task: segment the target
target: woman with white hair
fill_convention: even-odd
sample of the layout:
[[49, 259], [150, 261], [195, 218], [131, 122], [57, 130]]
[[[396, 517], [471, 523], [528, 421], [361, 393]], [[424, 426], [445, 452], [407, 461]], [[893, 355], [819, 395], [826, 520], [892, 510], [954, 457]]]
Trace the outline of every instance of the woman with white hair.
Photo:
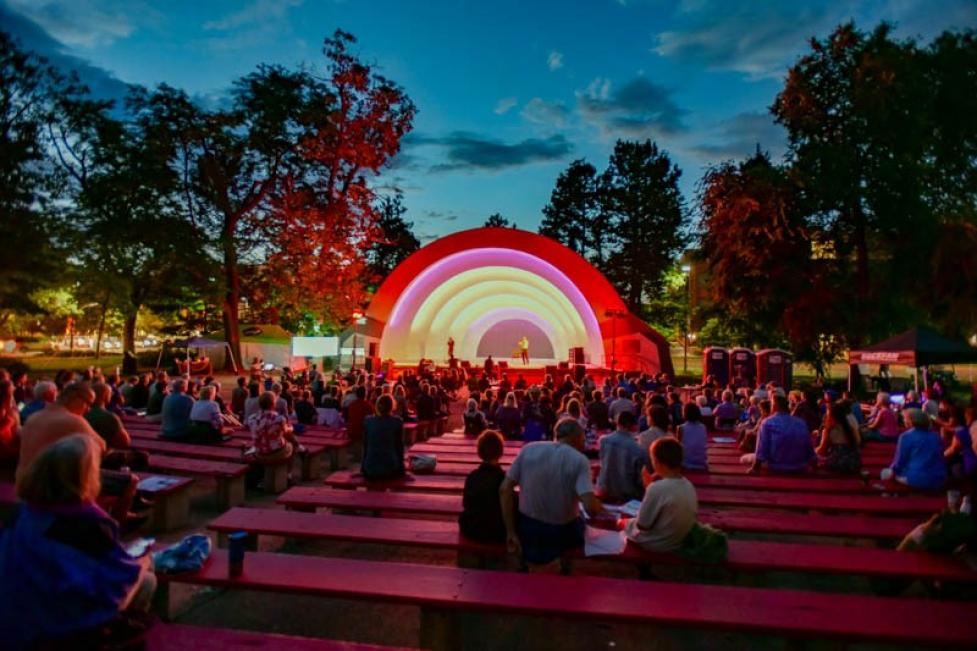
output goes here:
[[217, 389], [212, 385], [208, 385], [201, 388], [198, 400], [194, 403], [190, 413], [190, 424], [188, 430], [188, 441], [196, 443], [211, 443], [218, 442], [231, 438], [224, 435], [222, 414], [218, 404], [214, 399]]
[[870, 441], [895, 442], [898, 438], [901, 431], [897, 417], [891, 406], [890, 395], [885, 392], [878, 392], [873, 417], [865, 427], [863, 441]]
[[487, 420], [483, 412], [478, 409], [478, 402], [473, 399], [469, 399], [467, 403], [467, 408], [463, 413], [464, 429], [464, 435], [469, 436], [476, 437], [486, 430], [488, 426]]

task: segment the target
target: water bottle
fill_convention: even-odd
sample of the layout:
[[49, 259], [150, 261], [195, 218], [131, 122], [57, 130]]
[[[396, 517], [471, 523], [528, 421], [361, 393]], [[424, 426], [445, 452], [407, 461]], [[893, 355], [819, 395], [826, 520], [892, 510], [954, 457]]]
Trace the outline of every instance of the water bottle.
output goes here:
[[248, 533], [243, 531], [237, 531], [228, 535], [228, 570], [230, 578], [238, 578], [243, 572], [243, 568], [246, 542], [248, 537]]

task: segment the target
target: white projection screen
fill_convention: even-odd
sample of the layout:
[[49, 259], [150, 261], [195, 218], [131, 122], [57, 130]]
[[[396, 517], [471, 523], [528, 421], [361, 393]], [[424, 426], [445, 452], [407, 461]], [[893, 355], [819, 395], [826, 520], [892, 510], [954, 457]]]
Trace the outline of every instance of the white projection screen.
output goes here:
[[291, 342], [292, 352], [292, 356], [301, 357], [334, 357], [339, 355], [339, 338], [335, 336], [328, 337], [292, 337]]

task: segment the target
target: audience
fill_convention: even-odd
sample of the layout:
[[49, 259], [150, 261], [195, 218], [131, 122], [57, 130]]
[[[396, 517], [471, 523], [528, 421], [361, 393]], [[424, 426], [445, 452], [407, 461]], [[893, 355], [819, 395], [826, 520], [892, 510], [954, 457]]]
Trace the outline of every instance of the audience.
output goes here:
[[861, 468], [860, 439], [858, 430], [852, 426], [845, 404], [835, 403], [830, 406], [824, 422], [824, 426], [821, 430], [820, 442], [815, 452], [821, 458], [819, 462], [822, 467], [829, 471], [844, 474], [857, 474]]
[[146, 409], [146, 420], [149, 422], [162, 422], [162, 406], [168, 393], [168, 383], [164, 380], [158, 380], [154, 385], [149, 397]]
[[103, 383], [97, 383], [91, 386], [95, 398], [93, 404], [84, 416], [85, 419], [91, 426], [104, 440], [108, 448], [128, 448], [131, 441], [130, 436], [119, 417], [114, 413], [105, 408], [111, 397], [111, 388]]
[[187, 381], [181, 378], [177, 378], [171, 383], [170, 392], [163, 400], [161, 414], [161, 429], [160, 438], [181, 440], [188, 438], [191, 418], [190, 417], [195, 400], [187, 394]]
[[[547, 565], [560, 558], [564, 553], [582, 546], [584, 541], [584, 526], [578, 507], [580, 501], [590, 516], [598, 516], [604, 509], [595, 495], [590, 473], [590, 463], [582, 453], [585, 443], [585, 434], [578, 422], [564, 418], [555, 427], [556, 442], [532, 442], [523, 447], [510, 467], [500, 488], [501, 504], [507, 532], [507, 544], [510, 552], [521, 555], [524, 561], [533, 566]], [[515, 490], [518, 485], [520, 490], [517, 508]], [[565, 573], [570, 567], [564, 562], [561, 568]]]
[[48, 405], [54, 403], [58, 395], [58, 387], [55, 383], [48, 381], [38, 381], [34, 388], [33, 400], [22, 408], [20, 415], [20, 420], [21, 424], [25, 424], [31, 415], [43, 409]]
[[727, 389], [722, 394], [722, 401], [718, 404], [713, 412], [715, 427], [718, 430], [732, 430], [738, 422], [740, 410], [733, 401], [735, 396], [732, 391]]
[[632, 431], [637, 423], [634, 414], [623, 410], [617, 417], [617, 430], [600, 438], [599, 445], [600, 468], [597, 485], [601, 499], [617, 502], [625, 502], [631, 499], [638, 499], [643, 494], [642, 469], [649, 465], [648, 460], [647, 448], [642, 449], [635, 440]]
[[485, 414], [479, 410], [477, 401], [473, 399], [469, 399], [467, 403], [466, 409], [463, 413], [464, 434], [467, 436], [476, 437], [480, 435], [488, 426], [487, 420]]
[[196, 443], [209, 444], [231, 439], [223, 432], [223, 421], [220, 408], [215, 399], [216, 393], [216, 387], [212, 385], [207, 385], [200, 390], [199, 399], [193, 403], [189, 417], [190, 421], [187, 430], [187, 440]]
[[900, 431], [898, 420], [894, 412], [891, 408], [889, 393], [881, 392], [877, 394], [876, 403], [863, 436], [864, 440], [869, 441], [894, 442], [899, 437]]
[[376, 402], [376, 415], [369, 416], [364, 420], [363, 452], [361, 472], [368, 479], [375, 480], [399, 477], [405, 475], [403, 436], [403, 422], [399, 417], [392, 415], [395, 404], [391, 395], [381, 395]]
[[708, 434], [706, 426], [702, 423], [699, 409], [697, 405], [692, 403], [687, 403], [683, 410], [684, 422], [676, 428], [676, 437], [683, 447], [683, 468], [690, 470], [708, 470], [707, 448]]
[[674, 437], [665, 437], [656, 440], [651, 446], [649, 452], [654, 472], [654, 479], [645, 490], [637, 516], [627, 523], [625, 530], [627, 538], [650, 552], [670, 552], [678, 550], [696, 521], [698, 506], [695, 488], [689, 480], [682, 476], [683, 458], [683, 445]]
[[304, 390], [301, 395], [301, 399], [295, 403], [295, 412], [296, 418], [300, 424], [307, 425], [313, 425], [318, 423], [318, 413], [314, 404], [312, 391]]
[[643, 431], [639, 434], [638, 441], [639, 447], [643, 450], [650, 450], [651, 445], [658, 439], [668, 436], [669, 418], [667, 406], [661, 404], [651, 403], [647, 411], [648, 428]]
[[10, 381], [2, 380], [0, 384], [0, 467], [16, 463], [20, 445], [20, 430], [21, 422], [14, 396], [14, 386]]
[[3, 646], [13, 649], [54, 648], [75, 649], [101, 648], [101, 629], [125, 611], [148, 611], [156, 584], [149, 555], [133, 558], [121, 547], [117, 525], [95, 502], [100, 490], [99, 457], [101, 453], [101, 440], [86, 433], [62, 437], [38, 453], [17, 478], [17, 496], [23, 501], [11, 521], [0, 531], [0, 628], [4, 633]]
[[245, 457], [262, 464], [278, 462], [287, 459], [291, 459], [296, 452], [304, 452], [305, 448], [297, 441], [288, 420], [275, 410], [276, 395], [272, 392], [267, 391], [258, 396], [259, 411], [248, 418], [246, 424], [252, 436], [252, 445], [245, 453]]
[[522, 433], [522, 418], [521, 411], [517, 406], [515, 393], [509, 391], [505, 397], [504, 404], [495, 412], [495, 421], [501, 434], [506, 439], [515, 439], [520, 437]]
[[946, 483], [947, 473], [942, 443], [938, 434], [930, 429], [930, 417], [921, 409], [904, 410], [904, 424], [908, 429], [899, 435], [893, 460], [889, 467], [882, 470], [881, 477], [884, 481], [893, 480], [917, 490], [926, 491], [936, 491], [942, 489]]
[[796, 473], [806, 471], [817, 459], [808, 427], [804, 421], [789, 414], [789, 402], [782, 393], [776, 393], [772, 401], [773, 414], [763, 420], [759, 428], [755, 453], [744, 455], [743, 461], [750, 466], [749, 473], [758, 473], [765, 467], [775, 473]]
[[501, 507], [500, 488], [506, 476], [499, 463], [504, 450], [504, 442], [502, 436], [494, 430], [487, 430], [479, 436], [476, 445], [481, 464], [466, 477], [463, 494], [463, 510], [459, 518], [460, 531], [465, 538], [479, 542], [492, 543], [500, 543], [506, 541], [506, 529]]

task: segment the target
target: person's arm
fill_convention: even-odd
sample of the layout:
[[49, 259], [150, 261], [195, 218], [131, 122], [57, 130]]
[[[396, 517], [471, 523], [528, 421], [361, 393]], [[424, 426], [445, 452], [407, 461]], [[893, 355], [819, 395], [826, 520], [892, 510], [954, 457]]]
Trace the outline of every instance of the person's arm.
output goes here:
[[909, 446], [905, 443], [905, 435], [900, 435], [897, 440], [896, 447], [892, 463], [889, 466], [895, 476], [902, 476], [902, 468], [904, 468], [908, 456], [908, 450]]
[[959, 452], [962, 448], [962, 444], [959, 438], [955, 435], [954, 435], [949, 446], [948, 446], [944, 452], [944, 457], [949, 458], [953, 456]]
[[748, 473], [753, 474], [759, 473], [762, 468], [763, 463], [767, 460], [766, 447], [769, 436], [765, 422], [758, 427], [755, 451], [755, 456], [753, 465], [749, 468]]
[[600, 500], [596, 497], [590, 471], [590, 464], [586, 457], [581, 454], [579, 456], [579, 463], [575, 481], [575, 491], [589, 516], [593, 518], [605, 512], [603, 506]]
[[593, 491], [580, 495], [579, 498], [587, 513], [591, 518], [595, 518], [605, 512], [605, 511], [601, 502], [596, 496]]
[[823, 428], [822, 427], [820, 441], [815, 453], [820, 456], [824, 456], [826, 455], [829, 442], [829, 431], [827, 427]]
[[507, 476], [503, 481], [499, 489], [502, 514], [507, 534], [507, 548], [510, 554], [521, 554], [521, 544], [518, 535], [516, 525], [516, 503], [515, 492], [516, 482]]
[[128, 448], [131, 444], [131, 437], [121, 420], [116, 415], [115, 417], [118, 426], [113, 438], [112, 447], [115, 448]]

